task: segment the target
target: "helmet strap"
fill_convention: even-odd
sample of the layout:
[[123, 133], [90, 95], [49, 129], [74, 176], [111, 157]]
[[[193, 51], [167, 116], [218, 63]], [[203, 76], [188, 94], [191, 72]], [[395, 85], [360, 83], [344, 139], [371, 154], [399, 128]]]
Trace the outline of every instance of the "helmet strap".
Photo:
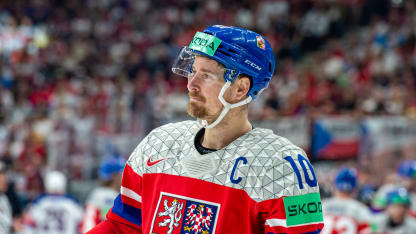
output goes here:
[[220, 114], [216, 120], [212, 123], [210, 124], [205, 120], [197, 120], [198, 125], [205, 128], [209, 129], [214, 127], [219, 124], [229, 111], [233, 108], [241, 106], [249, 103], [252, 101], [252, 97], [250, 96], [243, 100], [237, 103], [233, 104], [227, 102], [223, 97], [224, 94], [226, 90], [230, 87], [231, 83], [230, 81], [226, 81], [225, 85], [222, 88], [220, 92], [218, 97], [220, 101], [223, 105], [224, 106]]

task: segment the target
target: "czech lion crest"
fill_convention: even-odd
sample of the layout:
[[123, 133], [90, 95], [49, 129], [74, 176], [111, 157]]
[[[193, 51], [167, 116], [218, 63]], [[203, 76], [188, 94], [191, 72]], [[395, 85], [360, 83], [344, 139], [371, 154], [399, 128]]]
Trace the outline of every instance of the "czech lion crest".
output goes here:
[[154, 216], [151, 229], [151, 233], [158, 234], [211, 234], [215, 233], [216, 223], [221, 204], [214, 203], [193, 198], [186, 197], [162, 192], [159, 199]]

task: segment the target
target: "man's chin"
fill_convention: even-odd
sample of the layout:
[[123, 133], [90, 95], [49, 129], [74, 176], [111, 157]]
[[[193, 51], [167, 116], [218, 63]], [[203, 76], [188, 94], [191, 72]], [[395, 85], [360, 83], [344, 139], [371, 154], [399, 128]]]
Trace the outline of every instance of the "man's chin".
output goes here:
[[195, 118], [203, 119], [203, 118], [207, 116], [205, 108], [200, 106], [193, 102], [189, 102], [187, 106], [187, 113], [191, 116]]

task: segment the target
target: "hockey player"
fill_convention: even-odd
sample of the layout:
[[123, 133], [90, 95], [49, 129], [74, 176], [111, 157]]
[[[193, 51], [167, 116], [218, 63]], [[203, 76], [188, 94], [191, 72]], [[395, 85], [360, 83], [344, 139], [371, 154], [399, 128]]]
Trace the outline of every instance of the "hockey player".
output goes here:
[[248, 103], [259, 95], [267, 87], [274, 72], [275, 62], [271, 46], [262, 36], [254, 32], [241, 28], [216, 25], [196, 33], [189, 46], [182, 48], [172, 68], [174, 73], [187, 77], [190, 100], [186, 111], [198, 121], [187, 121], [164, 125], [154, 130], [142, 140], [130, 157], [124, 170], [120, 195], [114, 200], [114, 205], [107, 215], [108, 220], [100, 224], [88, 233], [204, 233], [208, 234], [215, 233], [318, 233], [323, 226], [323, 219], [318, 184], [313, 168], [304, 151], [283, 137], [275, 135], [271, 130], [253, 128], [248, 119]]
[[409, 194], [410, 199], [411, 203], [411, 207], [409, 208], [409, 212], [412, 216], [416, 217], [416, 160], [405, 160], [400, 163], [397, 169], [397, 174], [394, 175], [390, 181], [386, 183], [378, 189], [372, 204], [372, 208], [376, 211], [384, 211], [387, 205], [387, 194], [397, 188], [402, 187], [406, 188]]
[[400, 177], [400, 181], [402, 184], [408, 191], [410, 199], [411, 205], [409, 209], [410, 214], [414, 217], [416, 217], [416, 160], [406, 160], [401, 163], [398, 168], [397, 173]]
[[324, 234], [337, 234], [346, 233], [350, 234], [361, 233], [371, 233], [371, 214], [368, 208], [360, 202], [354, 199], [354, 193], [357, 187], [357, 173], [354, 168], [347, 167], [340, 169], [336, 176], [334, 184], [335, 190], [335, 196], [331, 198], [327, 199], [322, 202], [324, 216], [325, 226], [322, 232]]
[[72, 198], [65, 194], [66, 188], [66, 178], [63, 173], [56, 171], [52, 171], [45, 174], [45, 189], [47, 194], [40, 197], [31, 204], [25, 216], [26, 232], [24, 233], [54, 234], [58, 233], [63, 234], [71, 234], [78, 233], [79, 226], [82, 216], [82, 207]]
[[87, 199], [86, 203], [84, 216], [82, 222], [81, 233], [85, 233], [102, 221], [105, 220], [105, 216], [109, 209], [112, 207], [114, 199], [116, 198], [120, 189], [121, 183], [121, 174], [124, 168], [124, 160], [118, 157], [112, 157], [104, 160], [99, 169], [99, 177], [103, 184], [99, 187], [94, 189], [91, 194]]
[[408, 210], [410, 205], [410, 200], [408, 192], [404, 187], [399, 187], [387, 193], [387, 207], [384, 213], [378, 214], [373, 218], [375, 225], [375, 233], [403, 234], [414, 234], [416, 230], [416, 220], [408, 214]]

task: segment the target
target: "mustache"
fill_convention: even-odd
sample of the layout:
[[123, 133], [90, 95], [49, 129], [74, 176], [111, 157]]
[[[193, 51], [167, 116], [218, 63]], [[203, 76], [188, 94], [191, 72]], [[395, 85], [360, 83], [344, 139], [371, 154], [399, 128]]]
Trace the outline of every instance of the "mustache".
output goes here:
[[189, 92], [189, 97], [197, 98], [204, 102], [205, 101], [205, 97], [204, 97], [200, 95], [196, 92]]

